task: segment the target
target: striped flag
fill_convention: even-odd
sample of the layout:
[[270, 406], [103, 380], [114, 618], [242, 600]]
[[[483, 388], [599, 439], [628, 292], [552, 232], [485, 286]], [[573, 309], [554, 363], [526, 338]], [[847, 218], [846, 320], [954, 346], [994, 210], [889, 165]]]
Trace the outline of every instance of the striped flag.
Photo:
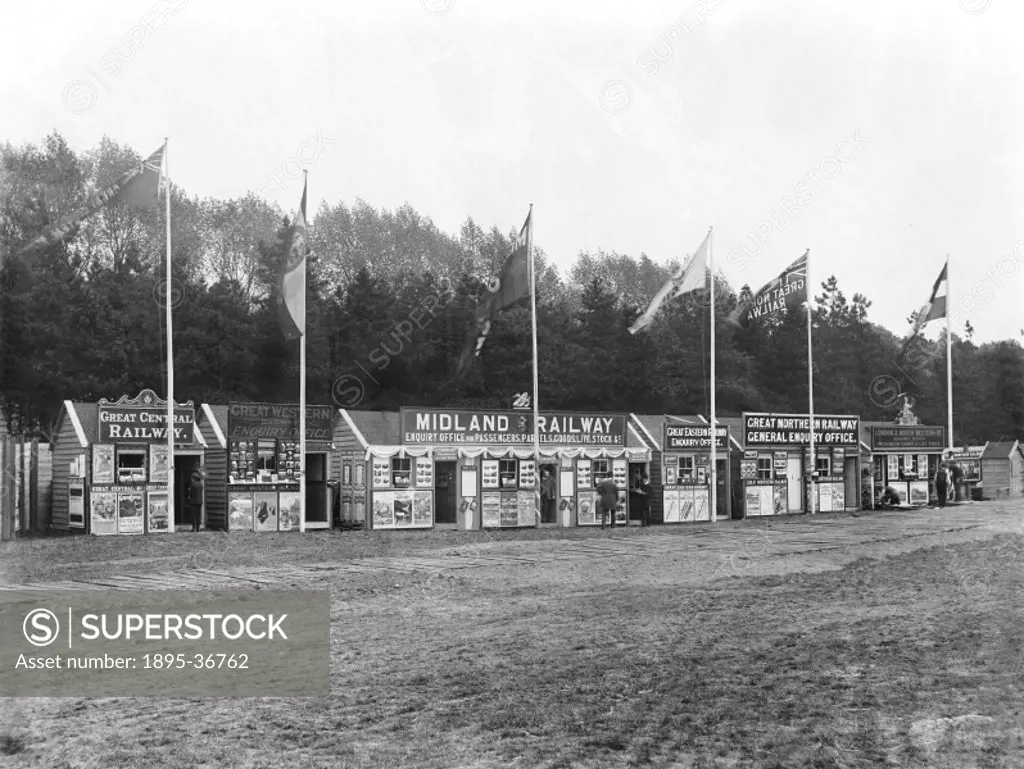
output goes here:
[[739, 326], [744, 319], [758, 319], [776, 316], [783, 308], [790, 309], [808, 302], [807, 273], [808, 250], [781, 273], [764, 286], [748, 301], [740, 302], [727, 319], [732, 323]]
[[165, 147], [161, 147], [138, 165], [124, 174], [115, 182], [102, 190], [92, 194], [84, 204], [72, 213], [60, 219], [57, 225], [31, 242], [21, 250], [20, 255], [46, 248], [63, 240], [81, 222], [105, 206], [125, 205], [144, 210], [155, 210], [158, 206], [160, 189], [163, 185], [163, 167]]
[[916, 316], [910, 337], [916, 336], [925, 325], [934, 320], [942, 319], [947, 317], [947, 272], [948, 264], [944, 266], [935, 282], [928, 302], [920, 308]]
[[472, 365], [473, 361], [481, 352], [491, 329], [492, 322], [499, 312], [530, 297], [529, 264], [529, 255], [530, 229], [532, 225], [532, 211], [528, 216], [515, 241], [513, 251], [505, 261], [498, 279], [491, 293], [477, 306], [474, 327], [470, 330], [458, 363], [457, 377], [460, 378], [466, 374]]
[[697, 251], [690, 259], [683, 268], [673, 275], [669, 279], [656, 294], [645, 311], [636, 320], [628, 331], [633, 335], [648, 328], [653, 322], [662, 305], [669, 300], [696, 290], [705, 289], [708, 273], [708, 251], [710, 231]]
[[282, 332], [288, 341], [299, 339], [305, 332], [305, 278], [308, 234], [306, 217], [307, 195], [305, 183], [299, 211], [295, 219], [288, 252], [284, 261], [278, 284], [277, 301]]

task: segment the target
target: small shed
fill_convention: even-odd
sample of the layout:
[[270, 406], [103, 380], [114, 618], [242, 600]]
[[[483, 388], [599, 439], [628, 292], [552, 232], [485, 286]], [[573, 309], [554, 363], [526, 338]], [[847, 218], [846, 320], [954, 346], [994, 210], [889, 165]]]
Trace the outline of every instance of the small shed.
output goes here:
[[981, 472], [984, 497], [991, 499], [1024, 497], [1024, 448], [1018, 440], [1005, 442], [988, 442], [981, 456]]

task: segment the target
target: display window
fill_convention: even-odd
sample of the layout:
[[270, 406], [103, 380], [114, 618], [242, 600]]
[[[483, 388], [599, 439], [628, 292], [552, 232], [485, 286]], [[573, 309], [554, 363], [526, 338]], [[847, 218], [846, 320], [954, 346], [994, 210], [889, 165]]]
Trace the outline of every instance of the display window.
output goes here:
[[135, 447], [117, 447], [117, 483], [145, 483], [147, 479], [147, 448]]
[[773, 465], [773, 461], [771, 456], [759, 456], [757, 459], [757, 476], [758, 480], [772, 480]]
[[518, 488], [518, 460], [512, 459], [503, 459], [499, 461], [499, 472], [500, 488], [505, 489], [511, 489]]
[[607, 459], [596, 459], [592, 461], [592, 467], [591, 471], [593, 484], [594, 489], [604, 481], [612, 478], [611, 462]]
[[817, 472], [819, 476], [831, 476], [832, 462], [832, 458], [827, 455], [823, 456], [819, 455], [815, 457], [816, 472]]
[[393, 458], [391, 461], [391, 470], [392, 486], [395, 488], [410, 488], [411, 482], [412, 460], [408, 458]]

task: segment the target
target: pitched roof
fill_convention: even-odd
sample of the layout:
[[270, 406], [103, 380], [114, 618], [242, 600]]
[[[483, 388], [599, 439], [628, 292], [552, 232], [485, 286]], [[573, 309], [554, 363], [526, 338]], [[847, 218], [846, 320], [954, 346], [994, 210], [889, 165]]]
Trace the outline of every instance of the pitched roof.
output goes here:
[[981, 456], [982, 459], [1007, 459], [1015, 449], [1024, 454], [1024, 450], [1020, 445], [1018, 441], [1011, 441], [1007, 442], [989, 442]]
[[355, 410], [341, 410], [346, 412], [348, 416], [370, 446], [388, 446], [401, 444], [401, 429], [400, 412]]

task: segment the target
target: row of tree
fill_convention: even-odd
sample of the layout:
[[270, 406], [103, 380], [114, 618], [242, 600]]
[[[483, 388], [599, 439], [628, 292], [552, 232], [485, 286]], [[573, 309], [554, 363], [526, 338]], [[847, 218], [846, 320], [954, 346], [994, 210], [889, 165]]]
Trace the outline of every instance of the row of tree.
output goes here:
[[[164, 291], [173, 296], [176, 393], [197, 403], [239, 400], [297, 401], [297, 343], [285, 343], [278, 329], [272, 286], [292, 229], [287, 215], [252, 194], [234, 200], [198, 199], [175, 187], [171, 206], [173, 283], [163, 283], [164, 234], [162, 214], [109, 208], [83, 223], [67, 240], [27, 259], [17, 258], [21, 247], [97, 188], [140, 160], [133, 152], [107, 139], [91, 152], [76, 155], [58, 134], [38, 145], [0, 147], [0, 246], [3, 292], [0, 302], [0, 399], [12, 430], [47, 432], [65, 399], [89, 401], [136, 393], [145, 386], [162, 393], [165, 376]], [[510, 251], [514, 233], [482, 228], [468, 218], [457, 235], [446, 234], [408, 206], [385, 212], [358, 200], [353, 206], [324, 204], [311, 216], [307, 353], [308, 401], [371, 409], [415, 405], [507, 407], [513, 393], [532, 389], [530, 317], [527, 307], [503, 313], [470, 375], [458, 382], [454, 370], [478, 300]], [[580, 253], [568, 274], [561, 274], [537, 247], [537, 291], [541, 405], [546, 408], [684, 414], [709, 412], [709, 298], [706, 290], [670, 304], [648, 333], [632, 336], [626, 330], [675, 267], [614, 253]], [[832, 276], [819, 287], [814, 322], [815, 407], [818, 412], [859, 414], [865, 419], [894, 420], [900, 391], [914, 396], [922, 423], [945, 424], [945, 345], [919, 340], [906, 347], [889, 331], [870, 322], [866, 296], [846, 297]], [[800, 312], [770, 323], [737, 328], [724, 320], [748, 287], [736, 291], [716, 276], [717, 404], [721, 415], [752, 411], [803, 412], [807, 406], [806, 320]], [[975, 346], [968, 338], [954, 338], [955, 429], [958, 443], [1024, 436], [1024, 351], [1016, 340]]]

